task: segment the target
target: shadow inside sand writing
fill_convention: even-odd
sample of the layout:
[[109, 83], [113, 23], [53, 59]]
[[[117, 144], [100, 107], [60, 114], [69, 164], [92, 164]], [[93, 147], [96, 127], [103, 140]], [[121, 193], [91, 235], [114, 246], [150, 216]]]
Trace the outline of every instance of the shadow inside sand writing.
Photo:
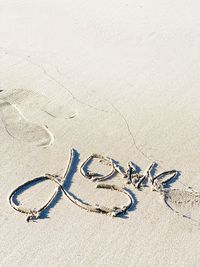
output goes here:
[[[74, 193], [69, 192], [70, 187], [73, 181], [72, 180], [75, 173], [77, 172], [78, 166], [80, 162], [80, 154], [77, 152], [79, 151], [74, 150], [74, 155], [70, 169], [67, 176], [65, 179], [63, 186], [66, 191], [74, 198], [82, 204], [90, 206], [90, 204], [84, 201], [73, 194]], [[51, 210], [61, 198], [62, 194], [61, 190], [59, 190], [59, 192], [56, 196], [55, 198], [49, 206], [41, 213], [40, 218], [43, 219], [49, 218], [48, 216]], [[131, 206], [128, 210], [126, 214], [122, 214], [118, 216], [119, 218], [126, 219], [128, 218], [127, 213], [135, 210], [138, 203], [138, 201], [135, 195], [131, 190], [126, 188], [126, 189], [131, 196], [133, 200], [133, 202]], [[114, 175], [109, 179], [110, 180]]]
[[[69, 190], [72, 183], [72, 179], [74, 175], [77, 171], [77, 167], [80, 161], [80, 155], [75, 149], [74, 152], [74, 156], [72, 160], [72, 163], [69, 170], [67, 177], [65, 177], [65, 180], [63, 186], [66, 191], [75, 199], [83, 204], [90, 206], [89, 204], [83, 201], [72, 193]], [[19, 195], [20, 195], [31, 187], [40, 183], [46, 180], [44, 176], [42, 176], [34, 179], [18, 187], [17, 191], [16, 192], [13, 197], [13, 200], [16, 205], [20, 205], [20, 203], [18, 200]], [[51, 211], [61, 199], [63, 194], [62, 190], [60, 189], [59, 189], [56, 195], [48, 207], [40, 213], [39, 219], [50, 219], [49, 215]], [[121, 218], [126, 219], [128, 218], [127, 212], [128, 213], [135, 210], [138, 203], [137, 199], [135, 195], [132, 191], [132, 190], [126, 188], [126, 189], [131, 196], [133, 200], [133, 202], [131, 206], [125, 214], [122, 214], [117, 217]], [[67, 202], [67, 197], [66, 200]]]
[[[68, 173], [67, 177], [65, 177], [65, 181], [63, 186], [68, 192], [71, 195], [79, 201], [85, 204], [88, 204], [83, 202], [68, 191], [72, 182], [72, 178], [75, 173], [76, 173], [79, 160], [79, 155], [77, 151], [74, 151], [74, 157], [72, 161], [71, 167]], [[13, 200], [16, 205], [20, 205], [21, 204], [18, 198], [24, 192], [33, 186], [34, 186], [41, 183], [47, 179], [43, 176], [35, 178], [31, 181], [29, 181], [26, 183], [20, 186], [19, 186], [17, 190], [13, 196]], [[59, 189], [56, 195], [48, 207], [40, 213], [39, 219], [49, 219], [49, 215], [52, 208], [53, 209], [59, 201], [60, 201], [63, 194], [61, 189]]]
[[[31, 182], [31, 180], [24, 184], [18, 187], [18, 188], [16, 192], [13, 196], [13, 201], [15, 204], [16, 205], [21, 205], [20, 201], [18, 201], [18, 197], [24, 192], [33, 186], [34, 186], [41, 183], [45, 181], [47, 179], [43, 176], [35, 178]], [[60, 199], [62, 194], [61, 195], [61, 190], [58, 190], [58, 192], [53, 200], [49, 206], [42, 212], [41, 213], [39, 217], [40, 219], [49, 218], [48, 216], [50, 209], [52, 209]]]
[[133, 200], [131, 207], [128, 209], [126, 213], [123, 213], [117, 216], [117, 218], [123, 219], [127, 219], [129, 218], [128, 213], [131, 212], [135, 211], [137, 209], [138, 201], [136, 196], [133, 192], [133, 191], [127, 188], [126, 187], [126, 191], [128, 191], [128, 192], [131, 196]]
[[42, 176], [29, 181], [26, 183], [18, 187], [18, 188], [13, 196], [13, 200], [16, 205], [20, 205], [20, 200], [19, 202], [18, 197], [31, 187], [43, 182], [46, 179], [44, 178], [46, 177]]
[[[77, 171], [77, 167], [79, 163], [80, 159], [80, 155], [75, 149], [74, 151], [74, 156], [72, 160], [72, 164], [71, 165], [68, 173], [63, 185], [63, 188], [74, 198], [78, 201], [86, 205], [90, 205], [88, 203], [84, 202], [76, 196], [73, 193], [69, 192], [70, 187], [73, 181], [72, 180], [72, 179], [74, 175]], [[60, 189], [58, 193], [49, 206], [41, 213], [40, 218], [41, 219], [45, 219], [49, 218], [49, 214], [50, 212], [61, 199], [62, 195], [64, 195], [63, 193], [61, 189]], [[67, 198], [64, 196], [64, 197], [67, 202]]]

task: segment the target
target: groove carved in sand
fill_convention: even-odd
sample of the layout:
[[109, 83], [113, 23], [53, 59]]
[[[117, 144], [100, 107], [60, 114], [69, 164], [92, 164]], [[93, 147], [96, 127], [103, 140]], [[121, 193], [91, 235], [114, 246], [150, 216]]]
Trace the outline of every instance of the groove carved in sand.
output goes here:
[[[113, 190], [122, 193], [127, 196], [129, 200], [126, 204], [121, 207], [116, 206], [111, 208], [103, 206], [100, 206], [97, 204], [94, 206], [86, 204], [75, 198], [64, 188], [64, 181], [67, 177], [71, 167], [74, 154], [74, 149], [70, 149], [70, 156], [68, 164], [65, 172], [63, 176], [56, 175], [46, 174], [42, 177], [38, 177], [30, 181], [26, 182], [17, 188], [10, 194], [9, 198], [9, 202], [12, 208], [19, 212], [23, 213], [27, 215], [26, 221], [34, 220], [38, 219], [43, 211], [48, 208], [55, 198], [59, 190], [60, 189], [70, 201], [78, 207], [84, 210], [91, 212], [101, 213], [109, 215], [115, 217], [123, 214], [127, 212], [134, 202], [130, 193], [126, 189], [117, 187], [116, 185], [104, 184], [97, 184], [97, 188]], [[43, 180], [50, 180], [56, 184], [57, 186], [49, 200], [41, 208], [37, 209], [24, 208], [20, 205], [14, 202], [14, 198], [20, 190], [34, 182], [42, 181]]]
[[32, 122], [26, 119], [20, 110], [14, 105], [10, 104], [10, 103], [5, 101], [1, 101], [0, 104], [0, 117], [3, 123], [8, 134], [14, 138], [21, 141], [25, 142], [32, 143], [38, 146], [48, 146], [52, 144], [54, 140], [52, 133], [44, 126]]

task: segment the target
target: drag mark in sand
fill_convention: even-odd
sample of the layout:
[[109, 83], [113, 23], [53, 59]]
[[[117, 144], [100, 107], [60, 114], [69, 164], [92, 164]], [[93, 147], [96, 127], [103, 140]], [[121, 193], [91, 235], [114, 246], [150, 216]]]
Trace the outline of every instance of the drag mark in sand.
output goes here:
[[37, 146], [44, 146], [44, 147], [48, 146], [52, 144], [54, 140], [53, 134], [44, 126], [32, 122], [26, 119], [20, 110], [14, 105], [6, 101], [1, 101], [0, 104], [0, 117], [8, 134], [12, 137], [18, 140], [25, 142], [31, 143]]

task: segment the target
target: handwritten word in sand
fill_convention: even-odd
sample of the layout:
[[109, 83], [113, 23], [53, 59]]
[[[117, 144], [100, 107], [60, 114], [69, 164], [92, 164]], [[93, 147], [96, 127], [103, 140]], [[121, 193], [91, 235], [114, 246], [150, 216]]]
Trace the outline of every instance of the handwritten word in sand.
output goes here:
[[[192, 190], [171, 189], [169, 185], [178, 175], [178, 171], [174, 170], [166, 171], [156, 175], [152, 175], [153, 171], [155, 172], [156, 163], [151, 164], [144, 173], [141, 173], [139, 169], [133, 162], [129, 161], [126, 170], [117, 163], [111, 158], [102, 156], [98, 154], [93, 154], [84, 161], [80, 166], [80, 173], [86, 178], [97, 183], [96, 189], [107, 189], [115, 191], [126, 197], [128, 201], [122, 206], [106, 207], [98, 204], [94, 205], [90, 205], [75, 197], [65, 189], [64, 184], [68, 178], [73, 164], [75, 150], [71, 148], [70, 153], [69, 161], [63, 176], [57, 175], [46, 174], [43, 176], [35, 178], [17, 187], [9, 196], [9, 202], [12, 208], [19, 212], [26, 214], [26, 219], [28, 222], [40, 218], [42, 214], [51, 204], [55, 200], [58, 193], [60, 191], [66, 196], [69, 201], [78, 207], [86, 211], [105, 214], [113, 217], [122, 216], [130, 210], [133, 205], [136, 205], [133, 195], [129, 189], [119, 187], [113, 184], [102, 183], [102, 181], [110, 180], [115, 175], [119, 174], [124, 180], [127, 185], [132, 185], [134, 189], [139, 190], [150, 185], [153, 190], [161, 195], [165, 204], [168, 207], [177, 214], [190, 219], [194, 221], [198, 221], [197, 211], [200, 206], [200, 194]], [[55, 189], [48, 201], [39, 208], [35, 208], [31, 209], [22, 207], [16, 200], [17, 195], [26, 187], [30, 188], [30, 185], [44, 180], [48, 180], [52, 182], [56, 185]], [[89, 167], [92, 163], [94, 159], [98, 159], [100, 163], [110, 167], [108, 174], [100, 174], [90, 171]]]

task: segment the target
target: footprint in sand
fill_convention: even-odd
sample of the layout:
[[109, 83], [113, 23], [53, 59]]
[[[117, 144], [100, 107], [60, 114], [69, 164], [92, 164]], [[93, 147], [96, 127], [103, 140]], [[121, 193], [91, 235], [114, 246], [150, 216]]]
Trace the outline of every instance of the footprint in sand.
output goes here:
[[200, 222], [200, 193], [193, 191], [174, 189], [168, 191], [165, 195], [165, 202], [172, 210], [178, 214], [197, 222]]
[[6, 101], [0, 101], [0, 117], [3, 123], [8, 134], [14, 138], [21, 141], [31, 143], [37, 146], [48, 146], [52, 144], [54, 140], [53, 134], [44, 126], [34, 123], [26, 119], [22, 113], [15, 105], [10, 103]]
[[41, 111], [47, 114], [52, 117], [56, 118], [65, 119], [70, 119], [74, 118], [77, 114], [76, 108], [74, 106], [74, 101], [68, 100], [69, 99], [64, 99], [64, 104], [59, 104], [63, 101], [63, 97], [56, 97], [59, 99], [55, 99], [55, 97], [51, 97], [50, 99], [44, 95], [41, 94], [37, 92], [31, 91], [33, 90], [19, 89], [15, 89], [10, 91], [2, 93], [0, 97], [1, 100], [8, 102], [12, 104], [17, 105], [22, 111], [27, 110], [37, 111]]

